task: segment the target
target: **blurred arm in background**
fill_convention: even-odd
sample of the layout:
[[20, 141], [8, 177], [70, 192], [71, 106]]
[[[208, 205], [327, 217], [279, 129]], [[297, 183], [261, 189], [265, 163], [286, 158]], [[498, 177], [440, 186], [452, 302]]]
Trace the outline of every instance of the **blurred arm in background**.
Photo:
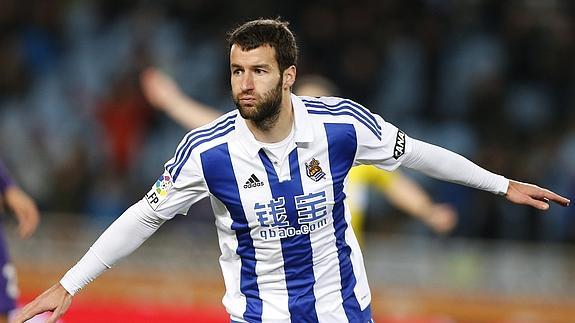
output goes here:
[[148, 68], [141, 74], [141, 83], [144, 94], [148, 101], [156, 108], [164, 112], [187, 129], [193, 129], [204, 125], [214, 120], [221, 115], [218, 111], [211, 107], [203, 104], [188, 96], [183, 93], [173, 79], [166, 74], [155, 68]]
[[31, 236], [35, 231], [39, 223], [40, 218], [37, 206], [31, 197], [18, 187], [11, 179], [4, 165], [0, 162], [0, 188], [1, 200], [6, 207], [11, 210], [18, 222], [18, 234], [20, 238], [25, 239]]

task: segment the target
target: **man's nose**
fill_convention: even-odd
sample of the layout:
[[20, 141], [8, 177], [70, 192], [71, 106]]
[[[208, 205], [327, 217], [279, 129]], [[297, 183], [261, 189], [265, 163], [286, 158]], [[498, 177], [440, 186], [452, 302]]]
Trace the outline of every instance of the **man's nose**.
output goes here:
[[242, 79], [241, 87], [242, 91], [246, 91], [253, 90], [254, 88], [253, 75], [252, 77], [251, 73], [245, 73]]

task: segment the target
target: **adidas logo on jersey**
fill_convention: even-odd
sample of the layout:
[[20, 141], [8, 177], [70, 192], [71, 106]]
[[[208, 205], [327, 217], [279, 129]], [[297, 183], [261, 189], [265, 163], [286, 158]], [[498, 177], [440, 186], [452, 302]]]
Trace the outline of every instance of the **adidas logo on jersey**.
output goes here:
[[263, 186], [264, 184], [265, 183], [261, 181], [254, 175], [256, 174], [252, 174], [248, 180], [246, 182], [243, 187], [247, 189], [248, 188]]

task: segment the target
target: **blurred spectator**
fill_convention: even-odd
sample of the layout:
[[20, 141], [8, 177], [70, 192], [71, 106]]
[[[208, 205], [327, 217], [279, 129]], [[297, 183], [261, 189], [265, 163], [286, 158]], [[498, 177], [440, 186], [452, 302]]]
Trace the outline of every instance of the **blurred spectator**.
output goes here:
[[134, 75], [129, 72], [121, 75], [114, 83], [109, 95], [98, 110], [98, 118], [103, 129], [104, 145], [106, 149], [107, 161], [104, 166], [112, 169], [121, 174], [127, 172], [132, 166], [143, 144], [145, 135], [151, 119], [150, 110], [138, 89]]

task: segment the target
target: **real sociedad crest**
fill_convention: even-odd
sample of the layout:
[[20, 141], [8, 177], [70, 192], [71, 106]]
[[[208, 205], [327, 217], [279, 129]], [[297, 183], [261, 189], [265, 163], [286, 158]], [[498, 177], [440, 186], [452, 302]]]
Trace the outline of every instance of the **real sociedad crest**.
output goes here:
[[309, 163], [305, 163], [306, 169], [306, 173], [308, 177], [317, 182], [326, 176], [325, 172], [323, 172], [323, 171], [319, 165], [319, 161], [314, 158], [312, 158], [312, 159]]

